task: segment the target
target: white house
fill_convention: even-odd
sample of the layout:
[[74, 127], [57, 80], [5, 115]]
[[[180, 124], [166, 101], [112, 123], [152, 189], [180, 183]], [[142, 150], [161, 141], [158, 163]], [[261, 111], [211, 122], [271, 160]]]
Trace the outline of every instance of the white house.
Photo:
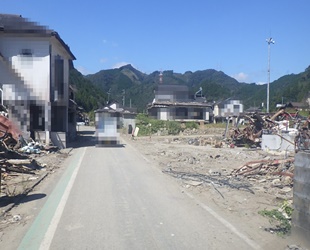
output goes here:
[[221, 102], [215, 105], [214, 106], [214, 116], [217, 117], [222, 117], [239, 116], [244, 111], [244, 107], [241, 101], [240, 100], [232, 99], [228, 99], [226, 100]]
[[55, 31], [31, 21], [19, 15], [0, 14], [0, 83], [3, 93], [3, 102], [9, 111], [9, 116], [21, 129], [25, 133], [31, 133], [32, 137], [39, 132], [41, 139], [44, 138], [47, 144], [51, 138], [59, 141], [65, 145], [66, 136], [68, 129], [69, 83], [69, 67], [71, 60], [76, 60], [69, 48]]
[[206, 102], [205, 98], [202, 97], [194, 99], [190, 99], [189, 94], [188, 87], [183, 85], [161, 85], [160, 83], [155, 91], [155, 97], [152, 103], [148, 104], [148, 114], [155, 119], [164, 120], [187, 121], [199, 121], [210, 122], [213, 117], [213, 105]]

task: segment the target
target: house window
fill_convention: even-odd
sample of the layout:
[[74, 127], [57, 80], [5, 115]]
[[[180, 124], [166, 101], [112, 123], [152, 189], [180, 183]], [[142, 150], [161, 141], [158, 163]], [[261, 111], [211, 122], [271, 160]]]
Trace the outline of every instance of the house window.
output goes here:
[[55, 59], [55, 97], [56, 100], [61, 99], [64, 97], [64, 60], [59, 57], [61, 56], [57, 56]]
[[20, 55], [24, 57], [32, 57], [32, 53], [31, 49], [22, 49]]
[[175, 115], [176, 119], [187, 119], [188, 117], [188, 109], [184, 107], [179, 107], [177, 108], [176, 109], [176, 113]]
[[33, 62], [32, 53], [31, 49], [22, 49], [20, 53], [20, 61], [22, 66], [24, 67], [31, 68], [33, 66]]

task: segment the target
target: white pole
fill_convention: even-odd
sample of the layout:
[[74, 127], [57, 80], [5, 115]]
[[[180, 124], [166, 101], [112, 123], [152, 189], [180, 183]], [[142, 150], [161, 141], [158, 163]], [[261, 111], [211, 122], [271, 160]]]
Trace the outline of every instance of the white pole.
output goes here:
[[270, 45], [271, 43], [274, 44], [274, 40], [271, 38], [270, 38], [266, 40], [268, 44], [268, 76], [267, 91], [267, 113], [269, 113], [269, 93], [270, 77]]
[[3, 107], [3, 91], [0, 87], [1, 95], [1, 104]]

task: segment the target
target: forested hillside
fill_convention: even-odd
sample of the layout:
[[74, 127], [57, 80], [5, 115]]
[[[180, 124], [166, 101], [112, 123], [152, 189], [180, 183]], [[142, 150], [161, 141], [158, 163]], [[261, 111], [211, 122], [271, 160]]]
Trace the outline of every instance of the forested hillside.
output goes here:
[[[74, 84], [78, 90], [76, 97], [76, 101], [88, 111], [95, 109], [106, 103], [108, 99], [117, 101], [122, 105], [125, 95], [125, 106], [129, 106], [136, 107], [140, 113], [145, 110], [147, 104], [153, 101], [155, 88], [159, 83], [159, 78], [160, 72], [156, 71], [150, 74], [145, 74], [137, 70], [130, 65], [127, 65], [117, 69], [103, 70], [91, 75], [84, 76], [76, 70], [71, 70], [70, 83]], [[236, 98], [242, 100], [246, 108], [253, 106], [259, 106], [266, 101], [267, 85], [261, 85], [241, 83], [222, 72], [211, 69], [192, 72], [188, 71], [183, 74], [171, 71], [163, 71], [163, 84], [179, 84], [188, 86], [192, 96], [201, 86], [203, 90], [203, 94], [209, 102], [216, 102], [230, 98]], [[277, 103], [286, 102], [300, 102], [305, 101], [310, 90], [310, 66], [305, 71], [299, 74], [293, 74], [284, 76], [275, 81], [270, 84], [270, 110], [274, 110]]]
[[78, 105], [84, 108], [85, 112], [89, 112], [99, 108], [105, 104], [107, 99], [105, 92], [101, 90], [90, 81], [85, 78], [80, 72], [73, 68], [70, 71], [70, 75], [69, 79], [70, 85], [74, 86], [75, 92], [75, 100]]

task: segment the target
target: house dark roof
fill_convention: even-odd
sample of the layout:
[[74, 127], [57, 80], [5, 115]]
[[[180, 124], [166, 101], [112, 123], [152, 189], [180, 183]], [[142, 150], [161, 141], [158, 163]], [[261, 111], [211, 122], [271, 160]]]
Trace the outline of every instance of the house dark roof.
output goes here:
[[162, 101], [158, 102], [155, 102], [148, 104], [147, 110], [155, 107], [199, 107], [197, 108], [206, 107], [213, 108], [213, 104], [211, 103], [192, 102], [175, 102], [166, 101]]
[[35, 36], [40, 36], [55, 37], [65, 49], [73, 60], [77, 59], [76, 58], [70, 50], [69, 46], [62, 40], [57, 32], [48, 28], [48, 27], [37, 24], [39, 23], [33, 22], [31, 21], [26, 18], [24, 18], [20, 15], [4, 14], [0, 14], [0, 34], [2, 33], [13, 34], [32, 34]]
[[186, 92], [188, 91], [188, 87], [184, 85], [171, 85], [165, 84], [167, 85], [161, 84], [157, 86], [156, 91], [160, 92], [161, 93], [172, 93], [178, 91]]
[[289, 103], [285, 105], [289, 108], [307, 108], [308, 106], [308, 104], [307, 103], [297, 102], [289, 102]]

